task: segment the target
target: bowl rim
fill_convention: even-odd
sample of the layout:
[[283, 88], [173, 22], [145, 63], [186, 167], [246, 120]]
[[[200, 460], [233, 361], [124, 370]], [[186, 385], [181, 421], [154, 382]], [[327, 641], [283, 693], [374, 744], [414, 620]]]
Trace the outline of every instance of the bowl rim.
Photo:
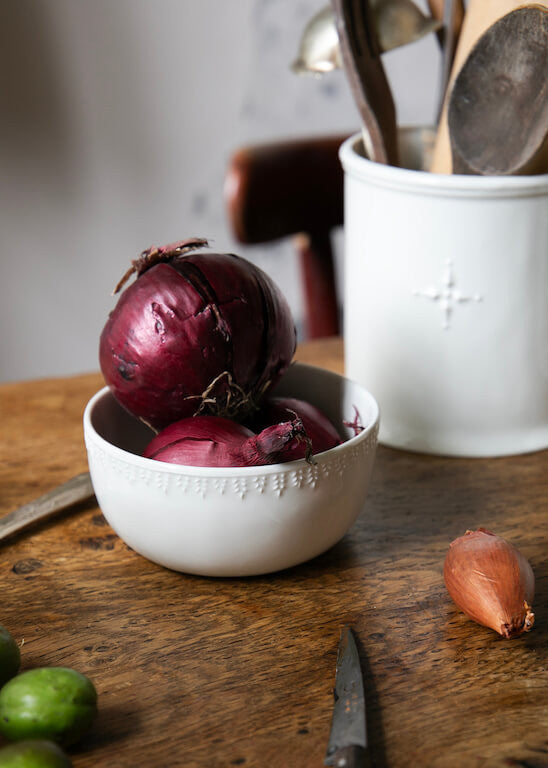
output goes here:
[[304, 468], [312, 469], [315, 464], [324, 463], [358, 445], [365, 441], [378, 430], [380, 411], [377, 400], [368, 390], [354, 380], [337, 373], [321, 367], [295, 361], [292, 365], [339, 380], [343, 380], [358, 388], [365, 397], [370, 407], [371, 418], [369, 422], [359, 434], [352, 436], [339, 445], [320, 453], [314, 455], [314, 464], [309, 463], [304, 458], [289, 462], [245, 467], [205, 467], [170, 463], [144, 457], [121, 448], [108, 441], [98, 433], [92, 423], [92, 413], [97, 404], [107, 396], [114, 398], [108, 386], [104, 386], [92, 396], [85, 406], [83, 417], [84, 436], [86, 447], [90, 440], [119, 459], [129, 462], [144, 470], [151, 470], [180, 475], [197, 475], [211, 477], [255, 476], [259, 473], [266, 475]]

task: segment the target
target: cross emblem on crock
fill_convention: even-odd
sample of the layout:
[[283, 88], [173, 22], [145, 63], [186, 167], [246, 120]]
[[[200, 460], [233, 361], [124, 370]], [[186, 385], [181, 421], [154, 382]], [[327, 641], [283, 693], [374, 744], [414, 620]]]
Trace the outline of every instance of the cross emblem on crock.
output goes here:
[[451, 327], [451, 319], [455, 308], [460, 304], [475, 302], [481, 302], [484, 297], [476, 293], [469, 295], [463, 294], [456, 286], [456, 278], [454, 272], [452, 259], [447, 259], [446, 264], [446, 268], [443, 275], [441, 288], [431, 286], [423, 290], [414, 290], [413, 296], [423, 297], [434, 301], [442, 311], [443, 315], [443, 320], [442, 326], [445, 331]]

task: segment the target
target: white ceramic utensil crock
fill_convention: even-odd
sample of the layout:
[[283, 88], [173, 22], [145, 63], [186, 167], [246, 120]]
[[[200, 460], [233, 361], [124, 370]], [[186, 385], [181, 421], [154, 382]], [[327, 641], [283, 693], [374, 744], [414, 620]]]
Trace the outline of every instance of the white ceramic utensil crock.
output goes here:
[[382, 418], [379, 441], [395, 447], [446, 455], [476, 457], [515, 454], [548, 447], [548, 175], [495, 177], [435, 174], [417, 170], [433, 138], [432, 131], [413, 127], [400, 132], [401, 156], [405, 167], [391, 167], [366, 160], [359, 135], [346, 140], [339, 153], [345, 174], [345, 256], [344, 325], [346, 374], [370, 390], [379, 402]]

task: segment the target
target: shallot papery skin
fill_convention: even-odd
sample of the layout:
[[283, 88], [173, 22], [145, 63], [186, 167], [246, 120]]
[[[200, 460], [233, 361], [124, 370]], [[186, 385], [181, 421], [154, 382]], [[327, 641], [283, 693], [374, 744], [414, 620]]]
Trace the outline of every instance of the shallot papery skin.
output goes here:
[[231, 417], [246, 413], [283, 374], [291, 362], [296, 346], [295, 328], [289, 307], [280, 290], [266, 273], [248, 261], [232, 254], [194, 253], [206, 241], [190, 240], [146, 251], [133, 264], [138, 278], [123, 291], [101, 334], [99, 353], [100, 366], [106, 382], [118, 402], [130, 412], [158, 430], [184, 417], [203, 412]]
[[148, 445], [143, 454], [147, 458], [181, 465], [211, 467], [241, 467], [271, 464], [285, 461], [283, 454], [286, 446], [296, 440], [306, 438], [302, 422], [297, 418], [266, 428], [257, 435], [249, 429], [231, 420], [211, 415], [203, 415], [182, 419], [161, 431]]
[[284, 450], [285, 461], [290, 461], [304, 458], [308, 449], [314, 455], [334, 447], [342, 442], [340, 435], [329, 419], [317, 407], [306, 401], [299, 398], [275, 396], [265, 398], [256, 417], [258, 424], [262, 427], [286, 421], [296, 415], [302, 420], [306, 434], [310, 442], [309, 448], [302, 440], [296, 440]]
[[451, 543], [444, 564], [444, 580], [450, 596], [459, 608], [472, 619], [478, 623], [491, 628], [506, 638], [515, 637], [531, 629], [535, 620], [531, 608], [534, 595], [534, 574], [528, 561], [510, 542], [482, 528], [475, 531], [469, 531]]

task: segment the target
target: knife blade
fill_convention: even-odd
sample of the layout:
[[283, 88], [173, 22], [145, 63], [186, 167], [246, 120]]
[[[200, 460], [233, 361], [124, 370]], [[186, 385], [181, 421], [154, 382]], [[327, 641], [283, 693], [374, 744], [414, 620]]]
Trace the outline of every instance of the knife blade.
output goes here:
[[38, 498], [11, 512], [4, 515], [0, 518], [0, 542], [40, 521], [45, 520], [79, 503], [93, 499], [94, 491], [89, 472], [85, 472], [74, 477]]
[[338, 650], [334, 694], [334, 701], [331, 728], [324, 764], [338, 768], [364, 768], [371, 765], [367, 741], [365, 696], [359, 656], [353, 631], [350, 627], [346, 626], [342, 629]]

